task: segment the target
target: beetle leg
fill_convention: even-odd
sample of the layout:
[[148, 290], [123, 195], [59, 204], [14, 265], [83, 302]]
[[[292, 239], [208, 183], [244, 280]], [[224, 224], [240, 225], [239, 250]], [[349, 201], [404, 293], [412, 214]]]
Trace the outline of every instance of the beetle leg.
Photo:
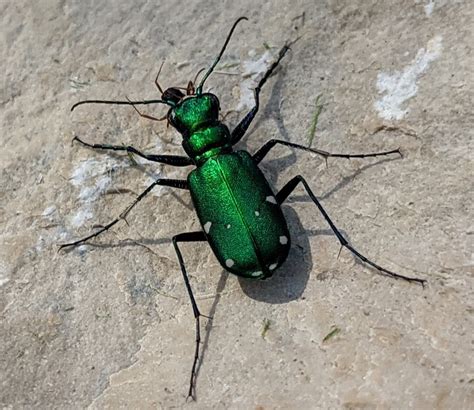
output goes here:
[[164, 91], [163, 90], [158, 81], [158, 79], [160, 75], [161, 71], [165, 61], [163, 60], [161, 64], [155, 79], [155, 84], [159, 91], [160, 91], [162, 95]]
[[350, 245], [346, 239], [342, 235], [332, 221], [316, 197], [303, 177], [299, 175], [289, 181], [278, 193], [276, 197], [278, 203], [282, 204], [285, 200], [294, 190], [299, 183], [303, 184], [306, 191], [313, 202], [318, 208], [336, 236], [342, 246], [348, 249], [355, 256], [365, 263], [373, 267], [383, 274], [396, 279], [402, 279], [411, 282], [415, 282], [424, 286], [426, 280], [401, 275], [386, 269], [373, 262], [363, 255]]
[[71, 247], [79, 245], [99, 235], [108, 230], [122, 219], [124, 220], [130, 211], [156, 186], [160, 185], [163, 186], [167, 186], [182, 189], [188, 189], [188, 185], [186, 180], [161, 179], [157, 179], [144, 191], [115, 219], [97, 231], [90, 235], [86, 237], [76, 241], [59, 245], [59, 250], [67, 247]]
[[259, 108], [259, 96], [261, 89], [268, 79], [273, 73], [276, 68], [289, 49], [289, 45], [285, 44], [279, 52], [277, 60], [271, 65], [262, 78], [259, 82], [257, 86], [254, 90], [255, 105], [239, 123], [231, 133], [231, 144], [233, 145], [240, 141], [249, 127], [255, 116]]
[[121, 146], [105, 144], [90, 144], [83, 141], [78, 137], [76, 135], [73, 139], [73, 141], [77, 141], [83, 145], [90, 148], [103, 150], [124, 151], [128, 152], [130, 154], [135, 154], [147, 160], [161, 163], [179, 167], [193, 165], [193, 161], [189, 158], [184, 156], [166, 155], [162, 155], [146, 154], [141, 152], [135, 148], [131, 146]]
[[320, 150], [307, 147], [282, 140], [275, 139], [271, 139], [266, 143], [253, 155], [253, 159], [255, 160], [257, 164], [261, 161], [276, 144], [280, 144], [286, 146], [299, 149], [320, 155], [324, 157], [327, 160], [328, 157], [351, 158], [363, 158], [383, 156], [394, 154], [402, 155], [400, 149], [373, 153], [363, 154], [335, 154]]
[[207, 241], [205, 235], [201, 230], [196, 232], [190, 232], [178, 234], [172, 238], [173, 243], [178, 259], [183, 276], [185, 284], [191, 303], [195, 319], [196, 329], [195, 333], [196, 335], [196, 341], [194, 358], [191, 372], [190, 383], [188, 394], [188, 398], [190, 397], [194, 400], [196, 399], [195, 394], [195, 388], [197, 372], [196, 371], [199, 358], [201, 338], [200, 333], [200, 318], [202, 315], [199, 310], [190, 285], [189, 279], [181, 252], [178, 246], [178, 242], [188, 242]]

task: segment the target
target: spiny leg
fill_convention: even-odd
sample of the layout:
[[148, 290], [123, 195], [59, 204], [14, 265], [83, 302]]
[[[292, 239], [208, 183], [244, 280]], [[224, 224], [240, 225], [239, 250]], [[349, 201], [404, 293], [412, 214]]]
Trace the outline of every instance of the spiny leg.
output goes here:
[[178, 246], [178, 242], [188, 242], [207, 241], [205, 234], [201, 231], [196, 232], [191, 232], [179, 234], [172, 238], [173, 243], [178, 259], [183, 276], [185, 284], [192, 306], [196, 327], [196, 341], [194, 358], [191, 372], [190, 383], [188, 394], [188, 398], [190, 397], [194, 400], [196, 399], [195, 395], [196, 375], [196, 368], [199, 358], [201, 338], [200, 333], [200, 317], [203, 316], [200, 312], [196, 303], [190, 284], [181, 252]]
[[302, 176], [298, 175], [289, 181], [278, 193], [276, 197], [278, 203], [282, 204], [285, 200], [294, 190], [299, 183], [302, 183], [308, 194], [313, 202], [318, 208], [338, 239], [342, 247], [346, 248], [353, 254], [365, 263], [375, 268], [381, 273], [396, 279], [402, 279], [411, 282], [415, 282], [421, 284], [423, 287], [426, 280], [409, 277], [395, 273], [380, 266], [370, 260], [352, 247], [342, 235], [332, 221]]
[[166, 155], [162, 155], [146, 154], [141, 152], [135, 148], [131, 146], [121, 146], [106, 144], [90, 144], [81, 140], [79, 137], [75, 136], [72, 141], [77, 141], [83, 145], [90, 148], [95, 149], [101, 150], [124, 151], [130, 154], [135, 154], [147, 160], [151, 161], [165, 164], [179, 167], [193, 165], [193, 161], [189, 158], [184, 156]]
[[289, 142], [282, 140], [275, 139], [271, 139], [266, 143], [253, 155], [253, 159], [255, 160], [257, 164], [261, 161], [276, 144], [280, 144], [286, 146], [299, 149], [320, 155], [324, 157], [327, 160], [328, 157], [351, 158], [365, 158], [383, 156], [394, 154], [402, 155], [399, 149], [392, 150], [373, 153], [363, 154], [335, 154], [320, 150], [307, 147], [297, 144]]
[[161, 179], [157, 179], [144, 191], [136, 198], [134, 202], [129, 205], [118, 217], [97, 231], [90, 235], [79, 240], [72, 242], [64, 244], [59, 245], [59, 250], [68, 247], [76, 246], [81, 244], [99, 235], [108, 230], [122, 219], [124, 220], [128, 214], [154, 187], [159, 185], [182, 189], [188, 189], [188, 185], [186, 180]]
[[276, 68], [287, 52], [290, 48], [288, 44], [284, 45], [279, 52], [277, 60], [271, 65], [262, 78], [259, 82], [257, 86], [254, 90], [255, 105], [239, 123], [231, 133], [231, 144], [233, 145], [240, 141], [240, 140], [244, 135], [254, 118], [259, 108], [259, 96], [261, 89], [270, 76], [271, 76]]

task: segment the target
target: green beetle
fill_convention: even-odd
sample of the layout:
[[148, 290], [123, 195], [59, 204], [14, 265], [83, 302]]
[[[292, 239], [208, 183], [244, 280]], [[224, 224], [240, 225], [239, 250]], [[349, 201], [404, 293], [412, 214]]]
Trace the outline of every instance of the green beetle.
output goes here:
[[189, 174], [187, 180], [194, 206], [206, 237], [218, 260], [225, 269], [237, 275], [249, 278], [265, 278], [271, 276], [272, 272], [286, 260], [290, 246], [288, 227], [280, 207], [267, 181], [249, 153], [245, 151], [232, 152], [231, 134], [227, 126], [219, 121], [219, 101], [215, 95], [207, 93], [180, 100], [169, 113], [169, 121], [183, 136], [183, 147], [190, 158], [194, 160], [197, 168]]
[[76, 103], [71, 110], [82, 104], [107, 104], [130, 105], [143, 117], [154, 120], [162, 120], [139, 112], [136, 105], [164, 104], [170, 107], [166, 119], [183, 137], [182, 145], [187, 156], [145, 154], [131, 146], [86, 143], [76, 136], [75, 140], [88, 147], [101, 150], [125, 151], [152, 161], [179, 167], [192, 166], [197, 167], [189, 173], [187, 180], [157, 179], [117, 218], [89, 236], [76, 241], [60, 245], [60, 248], [77, 246], [105, 232], [127, 215], [135, 205], [155, 187], [159, 185], [189, 190], [195, 208], [202, 227], [202, 231], [182, 233], [173, 237], [173, 243], [193, 309], [196, 325], [196, 345], [189, 386], [188, 397], [195, 398], [196, 367], [199, 358], [200, 334], [200, 314], [191, 288], [182, 255], [178, 245], [181, 242], [207, 241], [223, 268], [232, 273], [245, 278], [258, 279], [268, 278], [286, 259], [290, 249], [290, 236], [287, 224], [280, 206], [301, 182], [310, 198], [322, 214], [341, 244], [361, 260], [375, 268], [384, 275], [424, 285], [425, 280], [401, 275], [381, 267], [367, 258], [349, 244], [336, 227], [304, 179], [299, 175], [293, 178], [275, 195], [258, 166], [260, 162], [273, 147], [278, 144], [318, 154], [324, 157], [361, 158], [391, 155], [401, 155], [398, 149], [389, 151], [365, 154], [335, 154], [276, 139], [269, 140], [253, 156], [246, 151], [234, 151], [232, 147], [241, 140], [259, 109], [259, 94], [263, 86], [288, 51], [290, 44], [283, 46], [276, 60], [268, 69], [254, 90], [255, 105], [231, 132], [219, 119], [219, 100], [214, 94], [201, 91], [205, 82], [219, 61], [238, 23], [248, 18], [241, 17], [233, 25], [219, 54], [196, 89], [191, 81], [182, 93], [183, 88], [173, 87], [163, 90], [158, 82], [159, 71], [155, 82], [162, 95], [160, 100], [126, 101], [86, 100]]

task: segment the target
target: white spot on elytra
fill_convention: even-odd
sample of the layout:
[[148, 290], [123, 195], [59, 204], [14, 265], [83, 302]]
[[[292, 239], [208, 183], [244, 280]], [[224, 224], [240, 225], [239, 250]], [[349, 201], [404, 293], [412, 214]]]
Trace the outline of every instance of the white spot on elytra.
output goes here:
[[209, 233], [212, 223], [212, 222], [209, 221], [205, 223], [204, 226], [203, 226], [206, 233]]
[[225, 262], [226, 266], [229, 268], [233, 266], [235, 262], [231, 259], [227, 259]]
[[381, 117], [388, 120], [399, 120], [405, 116], [409, 110], [401, 107], [404, 102], [416, 95], [418, 89], [417, 82], [422, 73], [426, 71], [431, 63], [441, 55], [442, 45], [442, 37], [438, 35], [428, 42], [426, 49], [422, 48], [419, 50], [414, 60], [402, 71], [394, 72], [393, 74], [379, 73], [377, 79], [377, 87], [380, 93], [385, 93], [385, 95], [373, 104]]
[[250, 273], [250, 276], [255, 277], [261, 276], [262, 275], [262, 271], [258, 271]]
[[232, 228], [231, 227], [231, 224], [227, 224], [226, 227], [228, 229]]
[[285, 236], [280, 236], [279, 238], [280, 244], [284, 245], [288, 243], [288, 238]]
[[269, 270], [273, 270], [277, 268], [276, 267], [279, 265], [276, 263], [269, 265]]
[[267, 196], [266, 199], [266, 201], [270, 203], [277, 204], [276, 200], [274, 196]]
[[255, 216], [257, 216], [257, 218], [260, 214], [260, 212], [259, 211], [255, 211]]

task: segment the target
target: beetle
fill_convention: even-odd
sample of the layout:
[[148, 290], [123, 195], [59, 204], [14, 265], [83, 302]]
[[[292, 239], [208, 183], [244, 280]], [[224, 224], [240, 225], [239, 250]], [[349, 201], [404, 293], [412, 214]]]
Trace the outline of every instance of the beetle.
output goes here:
[[104, 144], [90, 144], [75, 136], [74, 140], [87, 147], [100, 150], [125, 151], [151, 161], [179, 167], [194, 166], [186, 180], [158, 178], [150, 185], [114, 220], [85, 238], [60, 245], [60, 249], [80, 245], [106, 231], [121, 220], [156, 186], [166, 186], [189, 191], [201, 226], [203, 230], [178, 234], [172, 240], [193, 310], [196, 328], [195, 348], [188, 393], [188, 397], [195, 398], [196, 371], [200, 350], [200, 313], [193, 294], [179, 244], [185, 242], [208, 242], [217, 259], [224, 269], [236, 275], [250, 279], [267, 279], [285, 262], [290, 249], [290, 234], [281, 206], [298, 185], [302, 184], [310, 198], [322, 214], [342, 246], [362, 261], [375, 268], [383, 275], [424, 285], [426, 280], [402, 275], [381, 267], [356, 250], [341, 234], [303, 177], [298, 175], [285, 184], [282, 189], [275, 193], [258, 166], [273, 147], [280, 145], [317, 154], [326, 159], [330, 157], [351, 158], [366, 158], [401, 154], [399, 149], [367, 154], [335, 154], [278, 139], [271, 139], [253, 154], [243, 150], [234, 151], [233, 147], [241, 140], [258, 112], [260, 92], [294, 42], [285, 44], [280, 50], [278, 56], [265, 73], [254, 90], [255, 104], [232, 131], [219, 119], [220, 102], [217, 96], [212, 93], [203, 91], [204, 84], [220, 60], [238, 23], [248, 18], [240, 17], [233, 25], [220, 52], [197, 86], [191, 80], [186, 88], [172, 87], [163, 90], [158, 81], [161, 67], [155, 80], [156, 85], [162, 94], [161, 99], [136, 101], [84, 100], [73, 105], [71, 111], [83, 104], [104, 104], [131, 105], [141, 116], [154, 120], [162, 120], [140, 112], [136, 105], [164, 104], [170, 107], [165, 118], [182, 136], [182, 147], [188, 156], [146, 154], [133, 147]]

